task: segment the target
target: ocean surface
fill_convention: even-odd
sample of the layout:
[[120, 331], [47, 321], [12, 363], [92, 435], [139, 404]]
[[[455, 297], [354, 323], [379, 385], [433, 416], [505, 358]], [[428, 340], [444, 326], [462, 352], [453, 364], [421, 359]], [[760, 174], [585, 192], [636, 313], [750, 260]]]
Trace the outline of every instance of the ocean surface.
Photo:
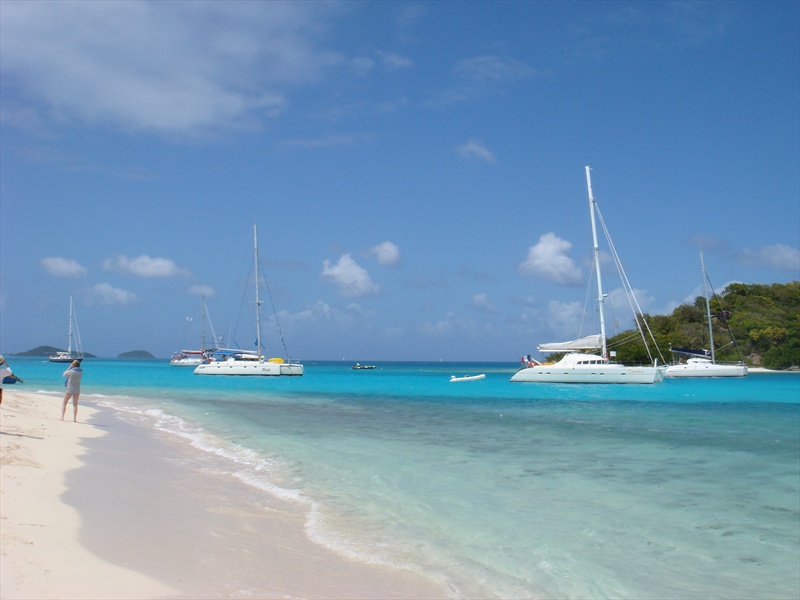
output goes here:
[[[450, 586], [456, 596], [514, 598], [791, 598], [800, 598], [800, 374], [752, 374], [742, 379], [669, 380], [657, 385], [574, 385], [509, 383], [515, 363], [376, 363], [376, 370], [355, 371], [345, 362], [305, 362], [306, 376], [297, 378], [195, 376], [190, 368], [171, 367], [166, 360], [85, 360], [82, 399], [116, 409], [129, 420], [155, 426], [191, 442], [202, 451], [202, 468], [224, 473], [265, 493], [294, 501], [307, 511], [306, 533], [311, 539], [349, 557], [409, 568]], [[62, 366], [31, 358], [7, 356], [12, 368], [25, 380], [22, 391], [63, 392]], [[451, 384], [450, 375], [487, 374], [484, 380]]]

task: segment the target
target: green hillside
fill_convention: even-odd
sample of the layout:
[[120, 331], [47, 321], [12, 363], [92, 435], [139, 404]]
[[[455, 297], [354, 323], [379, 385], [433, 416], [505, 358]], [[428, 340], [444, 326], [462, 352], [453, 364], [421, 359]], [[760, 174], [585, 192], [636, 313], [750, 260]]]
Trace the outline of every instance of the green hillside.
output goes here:
[[[786, 284], [732, 284], [710, 301], [716, 357], [719, 362], [739, 361], [739, 351], [749, 365], [781, 370], [800, 367], [800, 282], [794, 281]], [[664, 359], [671, 360], [670, 347], [709, 348], [707, 320], [704, 297], [696, 297], [694, 304], [682, 304], [668, 316], [645, 316]], [[625, 363], [647, 362], [649, 357], [639, 337], [635, 342], [628, 342], [637, 335], [634, 331], [626, 331], [609, 339], [609, 348], [617, 351], [617, 361]]]

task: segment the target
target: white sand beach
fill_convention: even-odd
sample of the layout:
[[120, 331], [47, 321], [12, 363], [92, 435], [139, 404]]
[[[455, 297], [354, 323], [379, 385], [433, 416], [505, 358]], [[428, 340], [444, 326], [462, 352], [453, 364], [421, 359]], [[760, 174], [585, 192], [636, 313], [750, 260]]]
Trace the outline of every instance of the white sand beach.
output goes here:
[[294, 505], [259, 495], [231, 478], [199, 472], [187, 466], [196, 449], [163, 433], [122, 422], [110, 409], [97, 407], [82, 399], [77, 422], [60, 420], [60, 396], [28, 393], [6, 388], [0, 414], [0, 598], [441, 598], [454, 595], [445, 588], [412, 573], [385, 566], [352, 561], [309, 541], [304, 532], [305, 514]]

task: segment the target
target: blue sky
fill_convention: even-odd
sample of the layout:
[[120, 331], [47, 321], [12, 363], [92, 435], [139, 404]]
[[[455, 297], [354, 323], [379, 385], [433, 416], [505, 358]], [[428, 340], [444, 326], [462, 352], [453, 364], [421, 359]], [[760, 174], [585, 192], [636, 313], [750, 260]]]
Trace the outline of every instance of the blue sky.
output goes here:
[[[74, 296], [84, 350], [105, 357], [140, 348], [161, 357], [199, 344], [200, 296], [204, 294], [215, 329], [231, 343], [250, 348], [255, 335], [245, 287], [251, 268], [252, 225], [257, 222], [264, 270], [289, 354], [301, 360], [516, 360], [540, 344], [589, 334], [595, 310], [586, 303], [591, 243], [584, 165], [591, 165], [594, 191], [618, 253], [645, 312], [664, 314], [701, 293], [700, 245], [713, 283], [782, 283], [800, 279], [800, 7], [797, 2], [23, 2], [1, 0], [0, 13], [0, 351], [11, 354], [41, 345], [65, 346], [69, 296]], [[269, 298], [264, 307], [266, 354], [283, 355]], [[623, 330], [631, 324], [628, 313], [615, 307], [618, 285], [609, 273], [610, 322]]]

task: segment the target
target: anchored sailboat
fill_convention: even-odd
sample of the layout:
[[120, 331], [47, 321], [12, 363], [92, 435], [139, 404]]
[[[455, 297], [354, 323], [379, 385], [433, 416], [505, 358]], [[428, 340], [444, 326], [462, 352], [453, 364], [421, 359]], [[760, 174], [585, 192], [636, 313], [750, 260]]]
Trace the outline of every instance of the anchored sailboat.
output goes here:
[[[656, 358], [653, 366], [627, 366], [609, 361], [608, 356], [604, 311], [605, 296], [603, 292], [600, 265], [600, 252], [598, 243], [595, 214], [599, 211], [593, 193], [591, 182], [590, 167], [585, 166], [592, 231], [594, 264], [596, 271], [600, 333], [567, 342], [542, 344], [538, 346], [539, 352], [566, 352], [562, 359], [553, 364], [543, 364], [530, 360], [511, 378], [511, 382], [576, 383], [631, 383], [650, 384], [662, 381], [664, 377], [664, 367], [658, 367]], [[585, 351], [599, 349], [601, 354], [592, 354]], [[612, 252], [616, 256], [613, 245], [609, 244]], [[637, 327], [641, 328], [637, 317]]]
[[259, 260], [257, 230], [254, 224], [255, 305], [256, 321], [256, 351], [221, 349], [217, 350], [195, 368], [194, 374], [205, 375], [242, 375], [265, 376], [301, 376], [305, 373], [303, 365], [289, 359], [275, 358], [265, 359], [262, 349], [261, 314], [261, 302], [259, 292]]
[[195, 367], [203, 362], [207, 357], [215, 349], [215, 345], [209, 348], [206, 345], [206, 319], [208, 323], [212, 336], [213, 344], [216, 344], [216, 334], [205, 304], [205, 297], [201, 295], [201, 348], [198, 350], [191, 350], [183, 349], [172, 356], [169, 363], [173, 366], [188, 366]]
[[686, 363], [673, 364], [667, 367], [665, 376], [673, 378], [698, 377], [742, 377], [748, 375], [748, 369], [740, 355], [740, 363], [717, 363], [712, 323], [712, 318], [707, 283], [710, 287], [710, 281], [705, 267], [703, 254], [701, 249], [700, 254], [703, 277], [703, 294], [706, 311], [710, 350], [698, 350], [687, 348], [669, 348], [676, 356], [687, 356]]
[[49, 356], [49, 362], [69, 363], [75, 360], [83, 361], [84, 356], [81, 345], [80, 336], [78, 328], [77, 321], [74, 310], [73, 298], [70, 295], [69, 325], [68, 323], [68, 349], [65, 351], [58, 351], [54, 354]]

